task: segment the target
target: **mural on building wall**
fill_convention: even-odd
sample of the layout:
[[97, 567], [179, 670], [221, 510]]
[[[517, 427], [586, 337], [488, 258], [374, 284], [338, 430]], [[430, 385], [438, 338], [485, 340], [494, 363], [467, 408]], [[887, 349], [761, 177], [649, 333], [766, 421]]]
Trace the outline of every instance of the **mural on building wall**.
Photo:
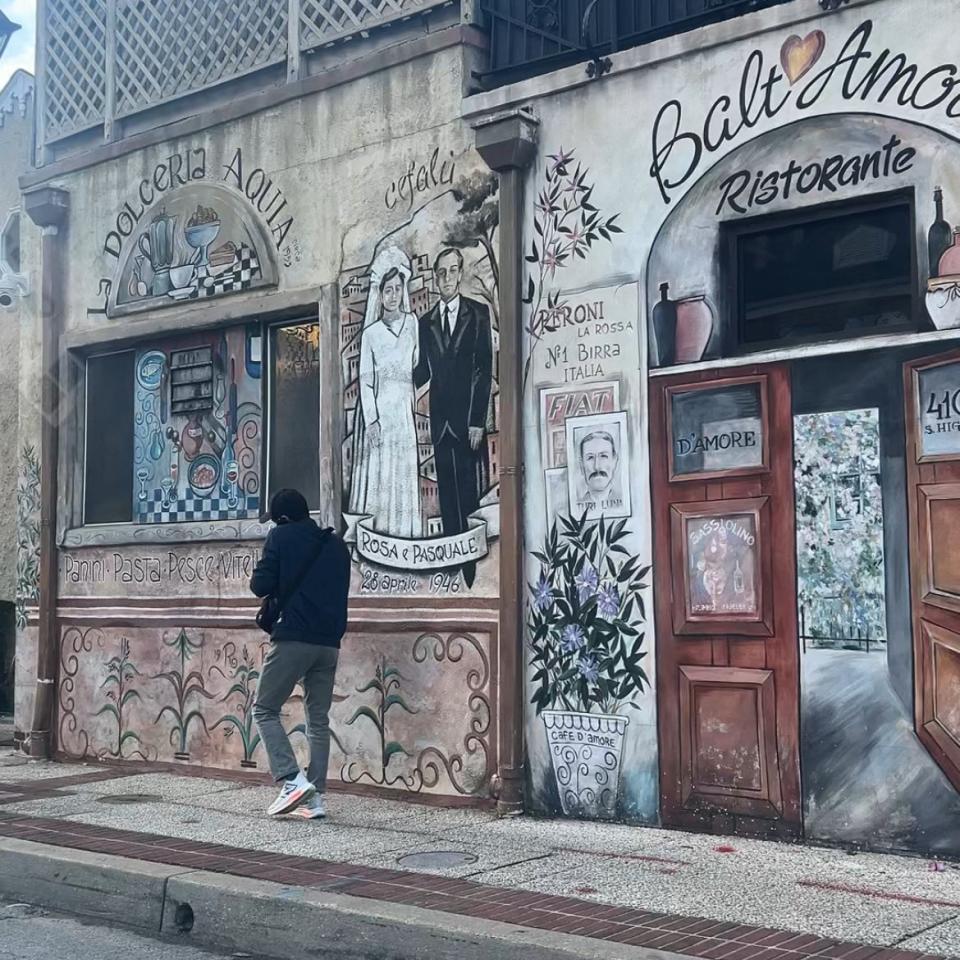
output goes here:
[[[823, 329], [825, 310], [807, 311], [811, 330], [804, 330], [798, 311], [769, 337], [826, 340], [845, 335], [959, 329], [960, 259], [955, 258], [960, 182], [950, 159], [958, 149], [956, 141], [927, 127], [948, 95], [934, 76], [945, 68], [923, 65], [905, 53], [896, 83], [878, 67], [868, 74], [867, 61], [897, 62], [898, 50], [877, 40], [872, 23], [781, 40], [783, 61], [757, 93], [785, 125], [751, 139], [752, 123], [734, 123], [738, 99], [723, 100], [723, 80], [717, 80], [718, 100], [665, 103], [654, 122], [653, 178], [672, 209], [652, 244], [647, 270], [648, 342], [652, 364], [666, 366], [720, 357], [723, 350], [739, 350], [738, 304], [732, 302], [723, 229], [760, 214], [819, 213], [824, 202], [853, 201], [896, 190], [914, 197], [918, 242], [892, 218], [838, 225], [826, 245], [799, 229], [745, 244], [743, 264], [760, 277], [813, 274], [865, 280], [837, 328]], [[915, 644], [911, 621], [909, 497], [914, 496], [903, 467], [913, 455], [904, 426], [903, 365], [909, 354], [888, 350], [792, 362], [800, 669], [800, 741], [803, 830], [811, 837], [882, 847], [950, 853], [960, 849], [960, 796], [916, 731]], [[740, 470], [763, 465], [753, 405], [719, 411], [714, 403], [700, 430], [686, 430], [674, 406], [672, 474], [682, 480], [692, 458], [699, 468]], [[947, 365], [925, 374], [918, 401], [923, 454], [952, 456], [955, 376]], [[777, 307], [744, 296], [744, 317], [750, 309], [774, 330]], [[749, 51], [741, 79], [749, 91], [768, 52]], [[896, 98], [913, 119], [878, 116], [875, 109]], [[806, 118], [803, 112], [829, 97], [833, 115]], [[702, 556], [690, 576], [713, 577], [713, 557]], [[736, 566], [721, 572], [725, 592], [735, 601]], [[709, 132], [691, 119], [714, 111]], [[680, 308], [689, 302], [701, 303], [696, 318]], [[928, 343], [931, 355], [956, 346]], [[793, 256], [779, 256], [793, 242]], [[764, 226], [751, 218], [749, 231]]]
[[16, 601], [16, 621], [18, 629], [26, 628], [28, 621], [28, 609], [39, 602], [40, 493], [41, 473], [39, 457], [35, 448], [30, 444], [24, 444], [21, 453], [17, 484], [16, 531], [17, 541]]
[[98, 280], [98, 296], [104, 305], [87, 312], [115, 316], [274, 285], [278, 283], [278, 254], [287, 266], [302, 255], [298, 238], [288, 236], [295, 222], [283, 190], [262, 168], [253, 166], [238, 147], [219, 163], [212, 163], [205, 147], [192, 147], [160, 160], [139, 183], [134, 183], [105, 236], [102, 251], [112, 272]]
[[525, 388], [537, 432], [528, 440], [527, 501], [543, 505], [528, 517], [527, 536], [540, 547], [531, 553], [527, 612], [528, 680], [536, 721], [531, 729], [531, 755], [536, 807], [580, 818], [655, 817], [655, 736], [646, 606], [648, 572], [646, 537], [638, 537], [632, 522], [644, 459], [635, 451], [642, 402], [633, 373], [642, 366], [635, 285], [564, 289], [564, 277], [589, 260], [601, 241], [613, 242], [621, 231], [618, 214], [603, 213], [590, 170], [574, 150], [561, 149], [547, 157], [533, 211], [533, 233], [527, 244]]
[[541, 565], [538, 579], [531, 584], [527, 620], [535, 709], [543, 720], [562, 809], [565, 815], [612, 819], [616, 814], [623, 744], [629, 722], [626, 707], [636, 707], [635, 699], [650, 688], [650, 680], [642, 665], [646, 655], [644, 594], [649, 567], [640, 564], [627, 548], [630, 536], [626, 520], [593, 522], [586, 511], [578, 518], [561, 515], [553, 524], [542, 548], [532, 554]]
[[494, 252], [497, 210], [496, 179], [490, 175], [473, 174], [419, 209], [408, 224], [379, 242], [368, 266], [346, 272], [341, 288], [341, 334], [345, 416], [343, 453], [344, 503], [347, 536], [362, 567], [362, 592], [416, 592], [426, 576], [432, 593], [444, 593], [472, 587], [497, 529], [498, 390], [496, 373], [498, 273]]
[[[267, 763], [251, 711], [267, 644], [245, 629], [173, 627], [129, 628], [67, 627], [62, 632], [58, 740], [60, 750], [70, 758], [162, 761], [223, 769], [263, 770]], [[329, 777], [342, 782], [410, 793], [484, 797], [496, 760], [490, 732], [494, 713], [490, 635], [457, 631], [384, 636], [359, 633], [351, 636], [351, 658], [342, 660], [332, 706], [332, 747]], [[301, 690], [285, 706], [282, 719], [299, 756], [306, 760], [307, 744]]]
[[134, 518], [137, 523], [154, 524], [199, 520], [258, 518], [261, 503], [260, 468], [262, 433], [261, 389], [261, 333], [258, 325], [209, 334], [196, 334], [138, 351], [135, 359], [133, 500]]

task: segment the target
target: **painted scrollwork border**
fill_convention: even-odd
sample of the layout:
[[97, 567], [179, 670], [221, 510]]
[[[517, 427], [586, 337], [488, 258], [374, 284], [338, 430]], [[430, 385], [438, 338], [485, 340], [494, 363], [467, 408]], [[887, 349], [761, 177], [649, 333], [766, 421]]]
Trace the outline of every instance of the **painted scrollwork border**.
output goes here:
[[421, 634], [413, 644], [411, 656], [415, 663], [424, 664], [431, 655], [437, 663], [449, 662], [455, 664], [461, 662], [469, 647], [479, 656], [480, 667], [471, 668], [466, 677], [469, 692], [468, 705], [471, 712], [470, 729], [462, 741], [463, 753], [456, 753], [447, 757], [439, 747], [426, 747], [417, 755], [415, 773], [420, 783], [415, 792], [436, 787], [444, 771], [453, 787], [461, 796], [475, 793], [465, 787], [459, 776], [464, 772], [466, 759], [482, 752], [485, 765], [484, 782], [488, 781], [492, 772], [490, 747], [487, 740], [494, 719], [489, 688], [491, 676], [490, 658], [482, 643], [471, 634], [455, 631], [445, 636], [435, 632]]

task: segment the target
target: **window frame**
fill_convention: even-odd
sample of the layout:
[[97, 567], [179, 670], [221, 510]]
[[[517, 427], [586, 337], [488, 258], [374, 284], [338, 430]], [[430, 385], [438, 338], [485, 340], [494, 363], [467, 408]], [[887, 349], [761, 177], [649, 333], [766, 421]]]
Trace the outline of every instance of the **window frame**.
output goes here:
[[[724, 220], [720, 225], [721, 281], [731, 291], [721, 330], [721, 356], [725, 358], [744, 356], [768, 350], [877, 336], [922, 332], [924, 325], [920, 304], [916, 190], [913, 186], [890, 191], [832, 201], [734, 220]], [[886, 327], [875, 332], [860, 329], [846, 333], [839, 331], [830, 334], [812, 333], [808, 336], [775, 337], [759, 341], [744, 340], [745, 303], [740, 274], [738, 253], [740, 240], [748, 236], [796, 225], [805, 225], [857, 214], [865, 214], [896, 207], [907, 207], [909, 214], [910, 269], [908, 318], [905, 323]], [[835, 295], [803, 298], [803, 310], [814, 311], [820, 306], [833, 305], [839, 300]], [[790, 301], [786, 300], [783, 305], [784, 313], [790, 309]]]
[[[269, 505], [273, 492], [270, 487], [270, 468], [272, 452], [272, 427], [275, 399], [275, 386], [274, 365], [275, 355], [274, 332], [281, 329], [305, 325], [317, 325], [322, 339], [323, 329], [322, 317], [316, 310], [313, 315], [301, 314], [273, 320], [263, 324], [263, 361], [265, 369], [261, 379], [264, 392], [264, 442], [261, 464], [262, 471], [261, 486], [263, 493], [261, 508], [261, 523], [269, 520]], [[315, 517], [322, 512], [323, 482], [319, 443], [323, 428], [323, 346], [321, 342], [317, 376], [318, 422], [319, 431], [317, 439], [318, 476], [319, 484], [317, 495], [321, 502], [319, 506], [310, 508], [311, 515]]]

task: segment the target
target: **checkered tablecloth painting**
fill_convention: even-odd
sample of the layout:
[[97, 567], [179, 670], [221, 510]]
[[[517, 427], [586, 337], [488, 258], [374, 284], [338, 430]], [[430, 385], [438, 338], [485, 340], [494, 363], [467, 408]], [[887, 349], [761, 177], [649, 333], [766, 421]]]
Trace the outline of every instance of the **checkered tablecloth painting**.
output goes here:
[[225, 293], [244, 290], [250, 288], [253, 282], [261, 277], [261, 270], [256, 251], [243, 244], [235, 254], [233, 263], [229, 269], [218, 275], [207, 278], [207, 282], [199, 282], [187, 299], [196, 299], [217, 296]]
[[138, 522], [143, 523], [171, 523], [191, 521], [209, 521], [246, 519], [259, 517], [260, 496], [239, 497], [232, 507], [228, 497], [222, 495], [206, 498], [193, 496], [171, 501], [165, 505], [162, 491], [155, 491], [149, 499], [138, 503]]

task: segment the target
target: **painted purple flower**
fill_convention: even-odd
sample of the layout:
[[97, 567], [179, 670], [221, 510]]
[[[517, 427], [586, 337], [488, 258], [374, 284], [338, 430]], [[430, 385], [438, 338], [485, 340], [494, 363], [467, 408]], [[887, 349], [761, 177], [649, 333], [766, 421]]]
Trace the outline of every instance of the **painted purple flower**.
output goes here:
[[560, 639], [563, 650], [567, 653], [572, 653], [582, 648], [586, 644], [586, 639], [582, 628], [576, 624], [570, 624], [562, 630]]
[[615, 584], [611, 583], [605, 583], [600, 590], [598, 597], [598, 611], [600, 616], [608, 620], [613, 620], [618, 615], [620, 607], [620, 598], [618, 590]]
[[542, 611], [549, 608], [553, 600], [553, 595], [550, 583], [542, 571], [539, 579], [533, 588], [533, 600], [538, 609]]
[[580, 602], [584, 603], [591, 597], [595, 595], [599, 586], [599, 574], [592, 564], [586, 563], [576, 578], [575, 583], [578, 589]]
[[594, 682], [598, 679], [599, 671], [597, 660], [591, 656], [587, 655], [580, 658], [577, 666], [580, 674], [583, 678], [589, 682]]

